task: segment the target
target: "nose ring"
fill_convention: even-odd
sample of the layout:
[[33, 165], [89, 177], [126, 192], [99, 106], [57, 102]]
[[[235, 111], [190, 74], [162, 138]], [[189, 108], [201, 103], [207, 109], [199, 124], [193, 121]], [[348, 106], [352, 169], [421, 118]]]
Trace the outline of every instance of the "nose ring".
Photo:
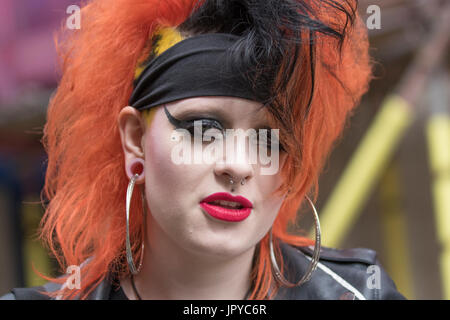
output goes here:
[[[231, 190], [232, 192], [234, 191], [234, 187], [233, 186], [234, 182], [233, 177], [230, 177]], [[246, 180], [246, 178], [243, 178], [241, 181], [241, 185], [244, 185]]]

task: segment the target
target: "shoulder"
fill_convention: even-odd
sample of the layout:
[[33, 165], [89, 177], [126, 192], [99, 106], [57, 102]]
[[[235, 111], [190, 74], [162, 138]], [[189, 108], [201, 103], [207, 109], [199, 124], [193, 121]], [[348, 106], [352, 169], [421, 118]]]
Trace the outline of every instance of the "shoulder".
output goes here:
[[[395, 284], [386, 272], [378, 260], [376, 251], [366, 248], [336, 249], [322, 246], [318, 265], [310, 280], [299, 287], [289, 288], [282, 288], [277, 296], [280, 299], [356, 299], [360, 300], [373, 299], [377, 300], [404, 299], [406, 298], [398, 291]], [[306, 272], [312, 257], [314, 247], [297, 247], [284, 243], [280, 244], [285, 262], [285, 269], [286, 275], [291, 282], [297, 282]]]

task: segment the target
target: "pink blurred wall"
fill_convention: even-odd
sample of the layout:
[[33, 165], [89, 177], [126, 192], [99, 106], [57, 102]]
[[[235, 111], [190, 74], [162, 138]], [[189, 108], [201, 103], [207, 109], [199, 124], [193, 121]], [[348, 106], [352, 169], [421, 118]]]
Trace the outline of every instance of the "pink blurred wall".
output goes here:
[[53, 39], [54, 33], [69, 15], [65, 12], [69, 5], [80, 3], [76, 0], [1, 0], [0, 5], [0, 108], [4, 108], [20, 94], [21, 87], [32, 84], [36, 84], [48, 87], [56, 85], [57, 78], [56, 65], [56, 57]]

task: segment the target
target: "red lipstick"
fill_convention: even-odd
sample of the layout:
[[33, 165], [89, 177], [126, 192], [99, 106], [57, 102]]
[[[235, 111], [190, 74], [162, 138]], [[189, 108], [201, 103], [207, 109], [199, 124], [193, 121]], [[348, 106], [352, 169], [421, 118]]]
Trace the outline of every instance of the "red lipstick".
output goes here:
[[250, 214], [253, 207], [252, 203], [244, 197], [240, 196], [234, 196], [228, 193], [222, 192], [218, 192], [220, 193], [215, 193], [205, 198], [200, 202], [200, 206], [210, 215], [215, 218], [226, 221], [233, 222], [238, 222], [243, 220], [247, 218]]

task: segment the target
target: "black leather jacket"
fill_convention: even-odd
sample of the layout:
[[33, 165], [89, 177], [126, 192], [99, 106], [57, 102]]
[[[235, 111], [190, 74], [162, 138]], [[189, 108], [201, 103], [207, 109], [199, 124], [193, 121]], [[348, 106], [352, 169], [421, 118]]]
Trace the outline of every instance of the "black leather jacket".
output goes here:
[[[370, 249], [363, 248], [343, 249], [337, 249], [322, 247], [318, 266], [310, 280], [299, 287], [287, 288], [283, 287], [278, 291], [275, 300], [302, 300], [306, 299], [323, 300], [376, 300], [405, 299], [404, 295], [398, 292], [394, 283], [380, 264], [376, 256], [376, 252]], [[306, 273], [314, 247], [295, 247], [281, 242], [281, 249], [285, 263], [285, 270], [291, 271], [287, 276], [291, 282], [296, 282]], [[54, 291], [61, 285], [49, 282], [40, 287], [24, 288], [15, 288], [9, 293], [1, 297], [0, 300], [19, 300], [23, 299], [32, 300], [49, 299], [48, 297], [38, 293], [38, 290]], [[90, 293], [88, 300], [108, 300], [112, 289], [110, 280], [105, 279]]]

